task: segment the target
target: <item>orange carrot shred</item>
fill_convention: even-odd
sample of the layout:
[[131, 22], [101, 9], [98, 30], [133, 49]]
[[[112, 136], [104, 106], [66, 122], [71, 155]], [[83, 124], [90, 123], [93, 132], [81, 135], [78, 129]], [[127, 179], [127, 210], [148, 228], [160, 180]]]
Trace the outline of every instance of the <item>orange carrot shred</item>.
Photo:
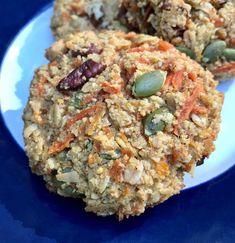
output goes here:
[[161, 176], [168, 176], [170, 172], [169, 171], [169, 166], [165, 160], [161, 160], [158, 164], [157, 162], [155, 169], [158, 175], [159, 174]]
[[215, 19], [214, 18], [213, 22], [216, 28], [217, 27], [221, 27], [225, 24], [224, 23], [219, 17]]
[[235, 46], [235, 38], [231, 38], [229, 41], [232, 46]]
[[127, 51], [130, 52], [146, 52], [144, 51], [151, 52], [159, 50], [158, 49], [154, 47], [134, 47], [129, 50]]
[[172, 79], [172, 84], [175, 89], [178, 90], [182, 87], [182, 83], [183, 79], [184, 70], [179, 70], [181, 71], [177, 71], [174, 75]]
[[83, 105], [89, 104], [95, 97], [96, 99], [97, 94], [92, 94], [90, 95], [89, 95], [85, 97], [84, 98], [81, 102], [82, 106]]
[[174, 132], [177, 136], [178, 134], [178, 128], [179, 124], [181, 124], [184, 120], [188, 119], [190, 114], [194, 107], [197, 100], [200, 95], [200, 94], [203, 90], [203, 86], [199, 84], [199, 86], [198, 84], [194, 90], [191, 95], [185, 103], [181, 110], [180, 115], [178, 118], [178, 122], [176, 126], [175, 127]]
[[102, 83], [101, 86], [105, 92], [109, 93], [110, 94], [116, 94], [120, 92], [121, 90], [121, 86], [119, 85], [114, 84], [110, 84], [110, 83], [105, 81], [105, 82]]
[[38, 97], [39, 95], [39, 97], [44, 95], [45, 94], [45, 90], [43, 84], [41, 83], [35, 83], [33, 86], [33, 87], [35, 90], [37, 94]]
[[218, 74], [222, 73], [235, 71], [235, 62], [231, 62], [233, 63], [227, 63], [213, 70], [213, 73]]
[[68, 128], [78, 121], [79, 120], [80, 120], [85, 117], [89, 115], [95, 111], [97, 109], [98, 105], [93, 105], [95, 106], [92, 106], [84, 110], [83, 110], [79, 113], [75, 115], [75, 116], [68, 120], [66, 124], [65, 125], [66, 130]]
[[50, 148], [49, 146], [48, 154], [50, 155], [53, 154], [58, 153], [69, 147], [70, 143], [74, 140], [74, 136], [71, 134], [67, 136], [64, 141], [57, 141], [52, 144]]
[[173, 80], [174, 73], [171, 73], [167, 75], [164, 85], [165, 88], [169, 87], [172, 83], [172, 78]]
[[196, 81], [197, 77], [198, 76], [194, 73], [188, 73], [189, 80], [190, 78], [192, 81]]
[[164, 84], [165, 87], [167, 87], [171, 85], [177, 90], [179, 90], [182, 86], [183, 78], [184, 70], [179, 70], [181, 71], [176, 71], [178, 72], [168, 74], [166, 80]]
[[193, 113], [198, 114], [203, 114], [201, 115], [206, 114], [207, 114], [207, 108], [202, 106], [196, 105], [192, 110]]
[[162, 51], [166, 51], [170, 50], [173, 46], [169, 43], [165, 41], [161, 40], [159, 40], [158, 47], [159, 50]]
[[151, 61], [148, 59], [143, 57], [139, 57], [141, 58], [137, 59], [137, 62], [144, 64], [149, 64], [147, 65], [151, 64]]

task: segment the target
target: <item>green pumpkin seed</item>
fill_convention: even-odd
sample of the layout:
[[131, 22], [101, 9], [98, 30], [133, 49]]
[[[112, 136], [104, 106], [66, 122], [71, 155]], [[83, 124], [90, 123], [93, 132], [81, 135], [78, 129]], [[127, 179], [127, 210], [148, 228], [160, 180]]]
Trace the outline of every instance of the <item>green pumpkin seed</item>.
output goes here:
[[82, 109], [87, 108], [85, 107], [87, 106], [82, 104], [82, 100], [84, 95], [81, 91], [77, 91], [79, 92], [76, 92], [72, 100], [72, 101], [71, 105], [75, 107], [77, 109]]
[[136, 97], [148, 97], [154, 94], [158, 91], [160, 90], [164, 83], [166, 78], [166, 72], [158, 70], [152, 72], [146, 73], [138, 77], [137, 78], [135, 83], [133, 87], [133, 95]]
[[162, 107], [153, 112], [149, 115], [147, 117], [144, 121], [144, 131], [145, 135], [149, 136], [152, 135], [156, 134], [159, 131], [165, 130], [164, 129], [166, 125], [166, 123], [165, 122], [161, 120], [157, 123], [154, 123], [153, 120], [156, 114], [161, 114], [170, 112], [168, 111], [170, 110], [166, 107]]
[[91, 139], [87, 139], [89, 140], [86, 140], [85, 145], [85, 149], [88, 151], [86, 152], [91, 152], [91, 151], [93, 147], [93, 143]]
[[115, 155], [116, 159], [121, 157], [121, 150], [120, 149], [117, 149], [115, 150], [116, 156]]
[[67, 153], [64, 151], [60, 152], [57, 156], [58, 160], [63, 161], [61, 162], [66, 162], [67, 160]]
[[67, 186], [61, 190], [68, 196], [73, 196], [74, 192], [74, 188], [71, 187], [71, 186]]
[[105, 160], [113, 160], [113, 158], [110, 154], [102, 153], [104, 154], [100, 154], [100, 157]]
[[226, 48], [223, 52], [223, 55], [227, 60], [231, 61], [235, 61], [235, 49], [230, 48]]
[[190, 49], [186, 47], [182, 46], [177, 46], [176, 49], [183, 53], [184, 53], [192, 59], [196, 59], [196, 54]]
[[217, 40], [208, 45], [205, 49], [203, 55], [202, 61], [206, 63], [208, 62], [212, 62], [216, 61], [219, 57], [223, 55], [223, 52], [226, 47], [226, 43], [225, 42], [221, 40]]
[[99, 155], [102, 159], [107, 161], [108, 160], [113, 160], [117, 159], [121, 157], [121, 150], [120, 149], [116, 149], [115, 152], [116, 155], [115, 156], [109, 155], [111, 154], [103, 153], [99, 154]]
[[51, 184], [56, 187], [58, 188], [62, 186], [64, 183], [65, 182], [59, 181], [54, 177], [52, 178], [51, 179]]
[[70, 167], [65, 167], [67, 168], [63, 168], [62, 171], [64, 173], [68, 173], [72, 171], [72, 168]]

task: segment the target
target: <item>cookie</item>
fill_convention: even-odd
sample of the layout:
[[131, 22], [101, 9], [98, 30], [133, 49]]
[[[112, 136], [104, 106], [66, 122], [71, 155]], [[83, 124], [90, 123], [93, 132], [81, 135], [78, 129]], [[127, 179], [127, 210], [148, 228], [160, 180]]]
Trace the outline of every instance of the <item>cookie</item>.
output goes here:
[[146, 33], [160, 36], [165, 40], [169, 41], [181, 51], [185, 53], [200, 63], [214, 74], [217, 79], [224, 80], [235, 76], [235, 0], [221, 1], [216, 0], [206, 1], [202, 0], [196, 1], [191, 0], [185, 1], [180, 0], [172, 1], [166, 0], [162, 1], [156, 0], [147, 0], [143, 1], [129, 0], [123, 0], [119, 13], [119, 19], [131, 29], [142, 33]]
[[121, 24], [117, 18], [120, 4], [119, 1], [101, 0], [78, 0], [80, 1], [72, 0], [56, 0], [54, 4], [54, 14], [52, 18], [51, 25], [52, 30], [56, 38], [58, 39], [72, 33], [79, 31], [90, 30], [111, 29], [109, 30], [116, 29], [123, 30], [127, 29]]
[[216, 78], [222, 81], [231, 78], [235, 76], [235, 0], [221, 1], [214, 0], [206, 1], [202, 0], [196, 1], [184, 1], [180, 0], [172, 1], [166, 0], [162, 1], [156, 0], [146, 0], [142, 1], [132, 0], [107, 1], [103, 0], [82, 1], [68, 0], [56, 0], [54, 14], [52, 21], [52, 28], [54, 33], [57, 38], [63, 37], [69, 33], [86, 30], [115, 29], [129, 30], [141, 33], [156, 35], [170, 42], [183, 52], [200, 63], [214, 74]]
[[184, 185], [182, 176], [186, 172], [193, 173], [197, 164], [201, 164], [214, 150], [213, 142], [217, 136], [220, 124], [220, 113], [224, 95], [216, 90], [217, 83], [209, 72], [204, 70], [200, 65], [177, 50], [170, 44], [156, 37], [140, 34], [110, 31], [98, 33], [88, 31], [74, 34], [56, 42], [45, 52], [50, 63], [37, 69], [30, 88], [30, 96], [24, 112], [24, 128], [25, 148], [29, 158], [32, 171], [43, 176], [49, 190], [67, 197], [82, 198], [86, 205], [86, 210], [104, 216], [115, 214], [121, 219], [143, 213], [147, 207], [151, 207], [180, 192]]

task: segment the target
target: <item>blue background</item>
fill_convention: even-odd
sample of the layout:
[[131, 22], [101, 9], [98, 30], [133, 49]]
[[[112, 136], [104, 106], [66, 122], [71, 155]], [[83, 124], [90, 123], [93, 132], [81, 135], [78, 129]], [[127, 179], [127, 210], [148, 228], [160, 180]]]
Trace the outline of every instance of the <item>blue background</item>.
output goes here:
[[[17, 145], [5, 127], [0, 116], [0, 243], [20, 242], [25, 243], [31, 242], [35, 243], [58, 242], [195, 242], [235, 242], [235, 171], [234, 167], [224, 174], [211, 181], [192, 189], [185, 191], [153, 209], [148, 209], [145, 214], [119, 223], [114, 217], [101, 218], [89, 213], [85, 213], [83, 209], [84, 205], [82, 202], [70, 199], [65, 199], [50, 193], [45, 189], [42, 179], [30, 173], [27, 163], [27, 158], [24, 153]], [[44, 0], [28, 0], [6, 1], [0, 0], [0, 54], [1, 60], [11, 40], [19, 30], [24, 25], [50, 1]]]

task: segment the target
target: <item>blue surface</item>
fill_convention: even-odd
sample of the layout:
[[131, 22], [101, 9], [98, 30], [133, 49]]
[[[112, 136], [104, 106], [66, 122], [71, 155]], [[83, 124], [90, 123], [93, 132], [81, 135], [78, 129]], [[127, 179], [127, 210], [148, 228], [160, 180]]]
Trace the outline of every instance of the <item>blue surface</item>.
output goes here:
[[[120, 223], [116, 221], [114, 217], [101, 218], [89, 213], [84, 212], [82, 202], [70, 199], [65, 199], [50, 193], [45, 189], [42, 179], [30, 173], [27, 158], [23, 152], [13, 139], [0, 118], [0, 161], [1, 165], [0, 186], [0, 243], [21, 242], [25, 243], [69, 242], [227, 242], [235, 242], [235, 195], [234, 191], [235, 179], [235, 168], [230, 169], [229, 171], [213, 180], [193, 189], [185, 191], [153, 209], [148, 209], [145, 214], [138, 217], [131, 218]], [[0, 0], [1, 5], [0, 12], [0, 54], [1, 58], [10, 41], [22, 26], [34, 16], [48, 1], [44, 0], [20, 0], [8, 2]]]

